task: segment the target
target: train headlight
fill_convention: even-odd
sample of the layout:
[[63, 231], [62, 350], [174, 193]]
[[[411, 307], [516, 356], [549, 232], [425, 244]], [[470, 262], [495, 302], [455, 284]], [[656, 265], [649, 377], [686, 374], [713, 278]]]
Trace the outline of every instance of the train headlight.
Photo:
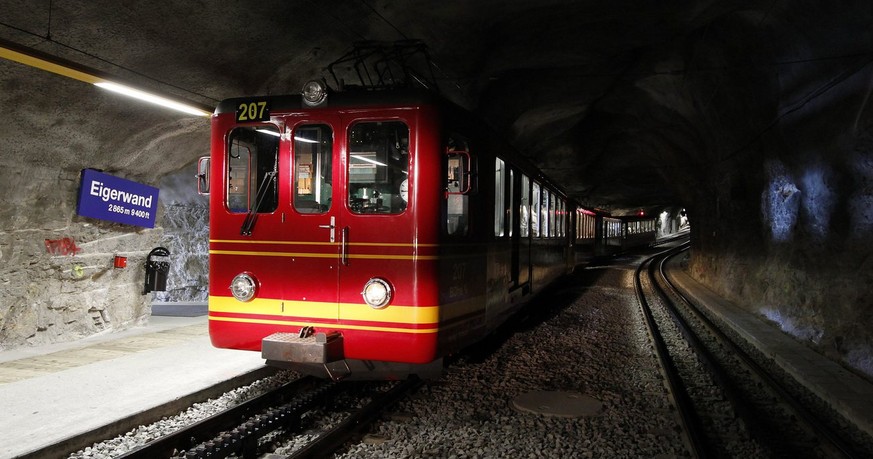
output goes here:
[[241, 273], [234, 277], [231, 283], [230, 288], [233, 295], [238, 301], [246, 302], [254, 298], [257, 288], [257, 284], [254, 278], [249, 273]]
[[302, 95], [304, 103], [308, 106], [314, 107], [320, 105], [326, 101], [327, 97], [327, 88], [323, 81], [312, 80], [303, 85]]
[[378, 309], [387, 306], [391, 301], [393, 294], [393, 290], [391, 286], [386, 280], [379, 278], [371, 278], [365, 285], [362, 294], [364, 301], [372, 307]]

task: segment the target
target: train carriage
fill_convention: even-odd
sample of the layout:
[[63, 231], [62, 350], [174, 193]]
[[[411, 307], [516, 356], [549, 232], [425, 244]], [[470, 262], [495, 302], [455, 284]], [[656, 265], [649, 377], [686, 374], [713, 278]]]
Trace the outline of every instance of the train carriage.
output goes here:
[[641, 215], [639, 216], [629, 217], [623, 218], [623, 235], [622, 246], [624, 250], [650, 245], [655, 242], [657, 233], [658, 220], [654, 218]]
[[330, 94], [311, 90], [302, 96], [280, 96], [223, 100], [212, 119], [211, 157], [201, 160], [202, 184], [210, 193], [210, 259], [209, 326], [212, 343], [217, 347], [260, 351], [269, 364], [335, 377], [389, 378], [438, 371], [440, 358], [484, 337], [538, 290], [573, 267], [572, 205], [559, 190], [468, 114], [427, 92], [410, 90]]

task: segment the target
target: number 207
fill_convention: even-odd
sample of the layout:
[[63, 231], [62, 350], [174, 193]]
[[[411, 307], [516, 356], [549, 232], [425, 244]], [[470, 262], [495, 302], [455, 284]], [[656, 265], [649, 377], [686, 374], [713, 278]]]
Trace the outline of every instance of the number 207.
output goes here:
[[237, 115], [237, 121], [254, 121], [263, 120], [267, 103], [266, 101], [262, 101], [258, 102], [242, 103], [238, 106]]

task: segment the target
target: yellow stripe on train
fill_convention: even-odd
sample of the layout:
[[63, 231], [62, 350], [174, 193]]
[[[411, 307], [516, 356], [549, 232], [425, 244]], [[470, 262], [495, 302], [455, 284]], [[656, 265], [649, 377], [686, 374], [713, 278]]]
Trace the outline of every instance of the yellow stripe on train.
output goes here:
[[224, 321], [242, 323], [295, 326], [314, 326], [312, 325], [327, 327], [331, 329], [346, 330], [357, 330], [419, 334], [437, 333], [440, 329], [438, 327], [422, 329], [364, 326], [341, 324], [316, 324], [309, 322], [289, 321], [262, 319], [236, 318], [221, 317], [209, 316], [209, 320], [216, 321]]
[[365, 304], [294, 301], [271, 299], [256, 299], [243, 303], [232, 297], [209, 296], [209, 312], [230, 313], [256, 315], [288, 316], [302, 318], [325, 320], [345, 320], [380, 322], [404, 324], [434, 324], [439, 322], [440, 311], [438, 306], [411, 306], [391, 305], [382, 309], [374, 309]]

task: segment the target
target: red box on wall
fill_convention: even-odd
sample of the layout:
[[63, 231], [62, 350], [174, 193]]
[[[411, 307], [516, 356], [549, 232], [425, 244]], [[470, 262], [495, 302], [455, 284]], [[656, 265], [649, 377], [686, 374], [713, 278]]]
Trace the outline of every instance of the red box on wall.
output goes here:
[[114, 261], [114, 267], [119, 269], [126, 268], [127, 264], [127, 257], [117, 256], [115, 256]]

